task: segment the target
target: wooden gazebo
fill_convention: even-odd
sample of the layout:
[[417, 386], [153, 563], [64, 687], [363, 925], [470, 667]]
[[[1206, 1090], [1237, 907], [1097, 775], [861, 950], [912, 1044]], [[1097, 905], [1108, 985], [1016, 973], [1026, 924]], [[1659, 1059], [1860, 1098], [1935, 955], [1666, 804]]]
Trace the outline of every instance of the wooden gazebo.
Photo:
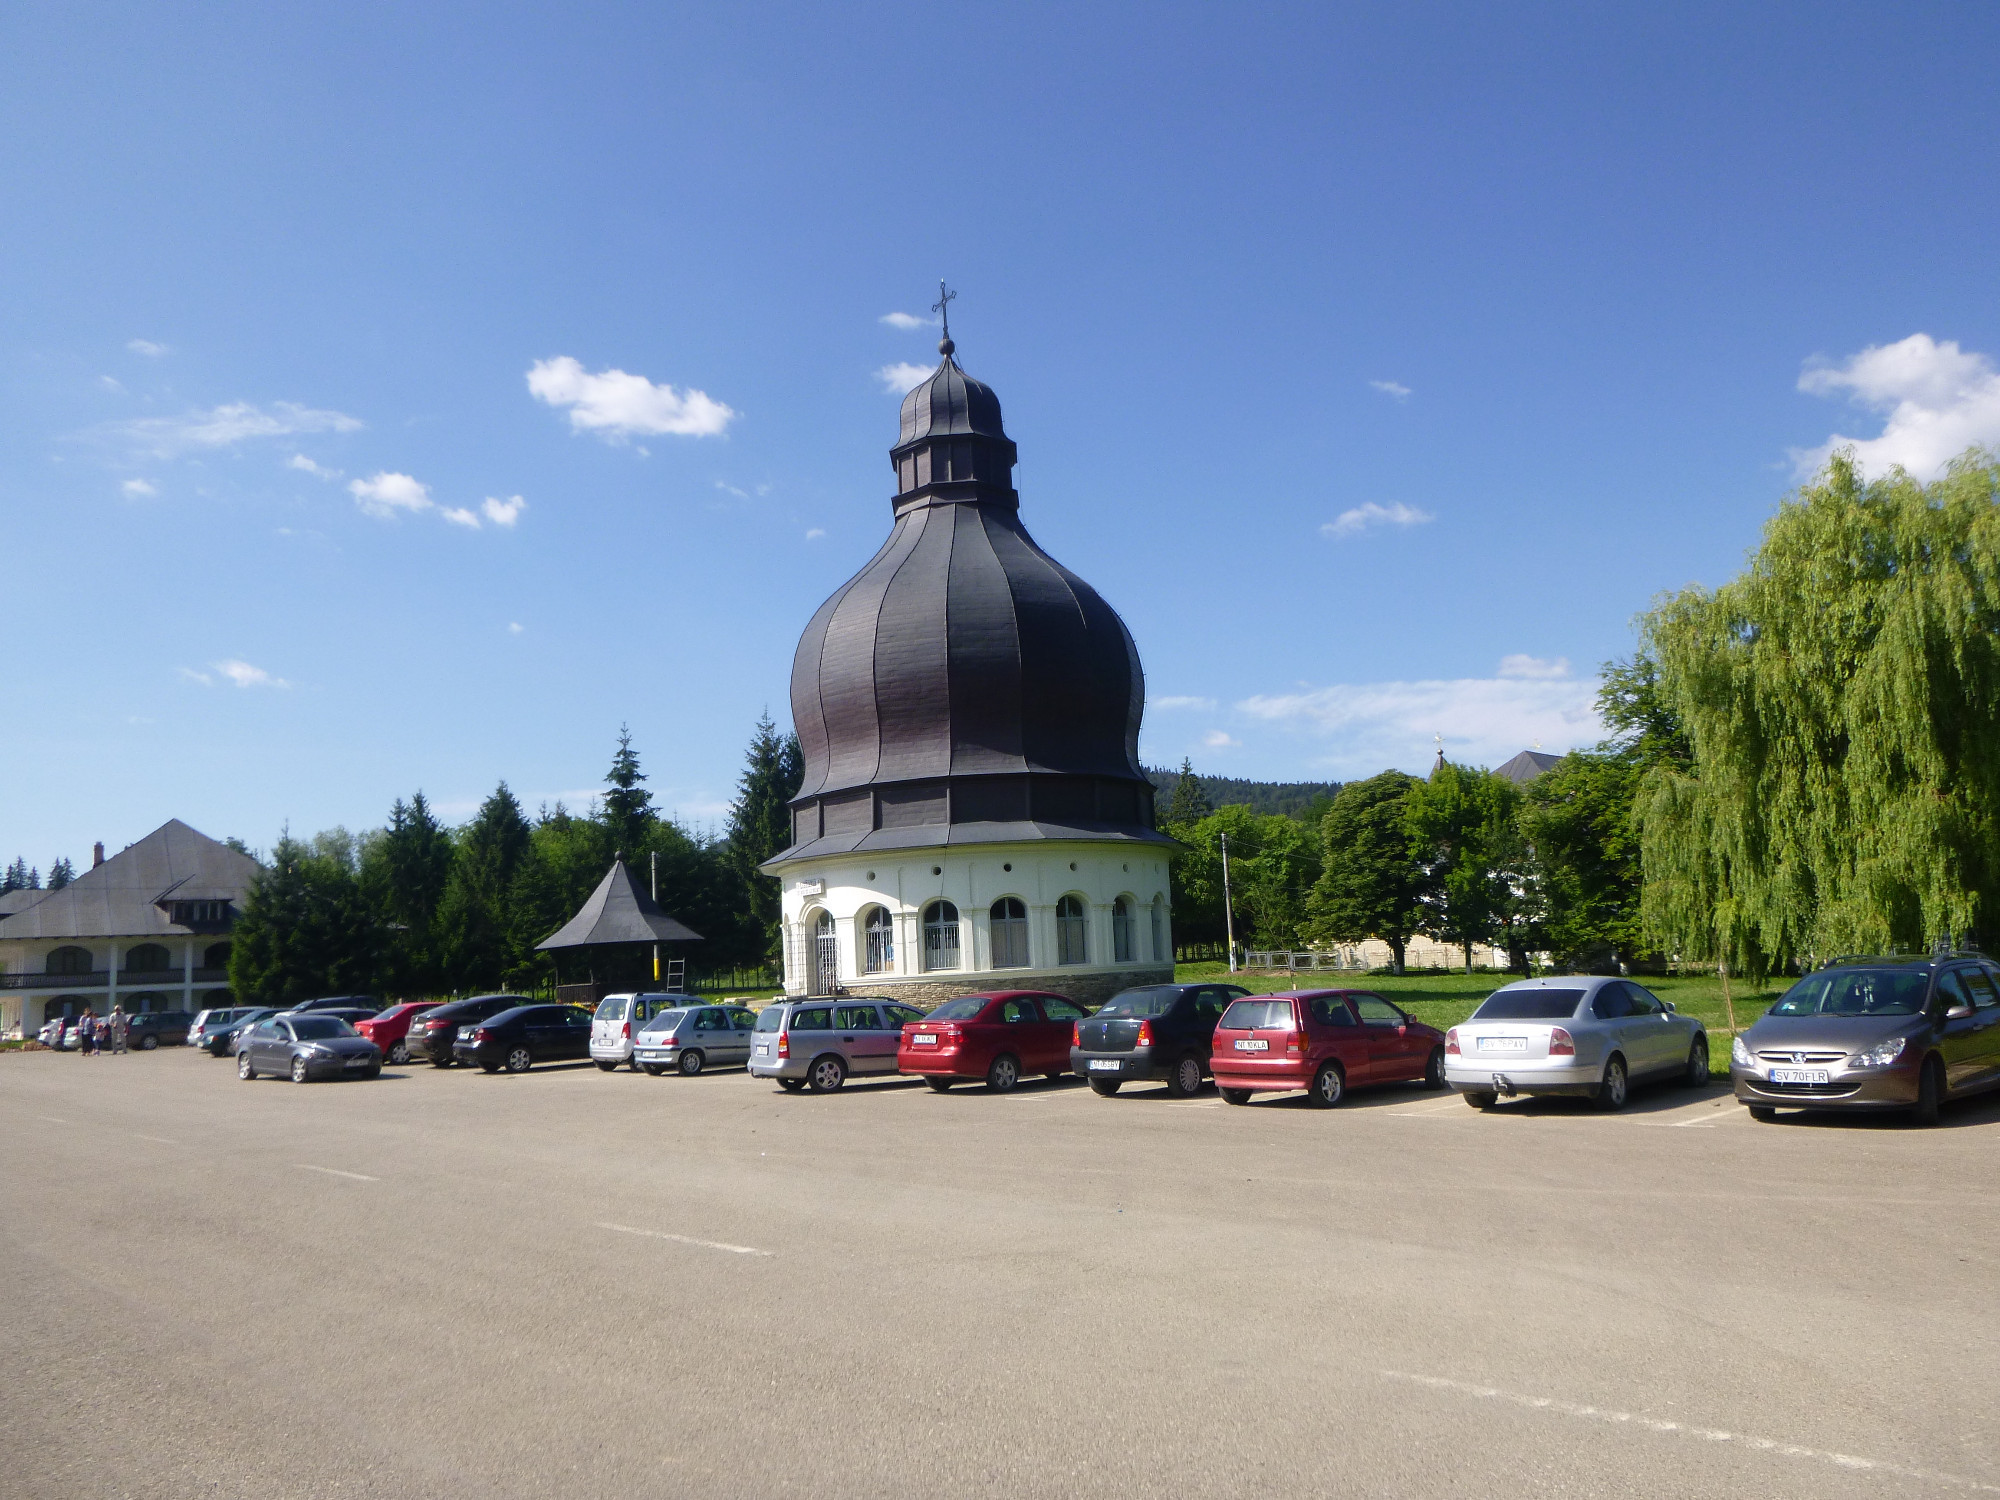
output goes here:
[[[700, 941], [702, 936], [662, 910], [643, 888], [621, 858], [615, 858], [611, 868], [574, 917], [536, 947], [551, 953], [557, 968], [557, 997], [562, 1002], [593, 1007], [607, 994], [626, 988], [641, 989], [658, 980], [658, 944]], [[571, 958], [571, 982], [563, 982], [561, 953], [581, 951], [584, 978], [576, 978], [577, 959]], [[650, 982], [644, 962], [648, 947], [653, 958]]]

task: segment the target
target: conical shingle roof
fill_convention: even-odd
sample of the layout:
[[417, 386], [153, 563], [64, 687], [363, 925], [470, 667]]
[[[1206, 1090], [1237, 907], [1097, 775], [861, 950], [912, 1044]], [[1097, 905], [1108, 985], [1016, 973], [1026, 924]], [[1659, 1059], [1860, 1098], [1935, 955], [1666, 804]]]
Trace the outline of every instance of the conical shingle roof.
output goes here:
[[648, 896], [621, 858], [615, 859], [611, 869], [572, 919], [538, 946], [538, 950], [554, 950], [611, 944], [701, 940], [700, 935], [666, 913]]

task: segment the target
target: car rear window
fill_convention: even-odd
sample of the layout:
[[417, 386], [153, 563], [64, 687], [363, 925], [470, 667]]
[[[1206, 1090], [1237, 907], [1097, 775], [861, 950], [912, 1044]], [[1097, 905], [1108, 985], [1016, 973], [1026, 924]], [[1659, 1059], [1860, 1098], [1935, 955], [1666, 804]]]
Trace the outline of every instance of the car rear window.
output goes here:
[[1225, 1012], [1220, 1023], [1223, 1028], [1237, 1030], [1252, 1030], [1263, 1029], [1282, 1030], [1293, 1029], [1295, 1024], [1293, 1007], [1289, 1000], [1237, 1000]]
[[990, 1002], [989, 997], [969, 996], [946, 1001], [931, 1011], [925, 1019], [936, 1021], [955, 1020], [969, 1020], [978, 1017]]
[[774, 1033], [782, 1029], [784, 1006], [780, 1004], [774, 1004], [765, 1007], [759, 1011], [754, 1029], [760, 1033]]
[[1803, 978], [1772, 1006], [1768, 1014], [1782, 1016], [1828, 1015], [1835, 1016], [1914, 1015], [1922, 1010], [1928, 993], [1929, 974], [1921, 970], [1848, 970], [1817, 973]]
[[1170, 1009], [1180, 994], [1179, 989], [1168, 987], [1152, 987], [1127, 990], [1114, 995], [1095, 1013], [1099, 1019], [1148, 1018], [1160, 1016]]
[[[687, 1012], [681, 1009], [669, 1009], [657, 1013], [642, 1029], [646, 1031], [673, 1031], [686, 1016]], [[774, 1030], [778, 1029], [775, 1020], [769, 1028], [759, 1028]]]
[[1560, 1020], [1573, 1016], [1584, 994], [1582, 989], [1538, 989], [1501, 990], [1488, 997], [1470, 1019], [1474, 1021], [1490, 1020], [1511, 1021]]
[[596, 1019], [607, 1021], [624, 1021], [628, 1000], [624, 997], [611, 997], [601, 1002], [595, 1013]]

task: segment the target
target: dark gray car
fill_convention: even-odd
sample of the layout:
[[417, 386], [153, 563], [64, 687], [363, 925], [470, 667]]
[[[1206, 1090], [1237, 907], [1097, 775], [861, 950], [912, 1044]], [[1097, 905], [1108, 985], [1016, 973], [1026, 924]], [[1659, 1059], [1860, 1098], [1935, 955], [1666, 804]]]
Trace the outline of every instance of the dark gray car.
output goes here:
[[1933, 958], [1845, 958], [1799, 980], [1732, 1047], [1730, 1074], [1735, 1093], [1756, 1119], [1771, 1120], [1779, 1107], [1910, 1111], [1919, 1124], [1935, 1123], [1944, 1100], [2000, 1087], [2000, 968], [1980, 956], [1962, 954]]
[[328, 1077], [378, 1077], [381, 1071], [382, 1054], [375, 1044], [358, 1035], [349, 1023], [334, 1016], [311, 1014], [273, 1016], [250, 1027], [238, 1050], [238, 1077], [247, 1080], [263, 1075], [288, 1076], [295, 1084]]

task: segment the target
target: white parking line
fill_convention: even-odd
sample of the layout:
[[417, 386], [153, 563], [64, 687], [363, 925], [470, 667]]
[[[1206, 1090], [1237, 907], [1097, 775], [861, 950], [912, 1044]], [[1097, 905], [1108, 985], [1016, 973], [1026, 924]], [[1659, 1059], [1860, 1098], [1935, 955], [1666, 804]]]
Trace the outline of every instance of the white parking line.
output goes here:
[[43, 1122], [64, 1125], [71, 1123], [69, 1120], [55, 1117], [39, 1116], [35, 1118]]
[[177, 1146], [181, 1143], [176, 1141], [154, 1136], [141, 1134], [135, 1134], [134, 1138], [145, 1141], [173, 1146]]
[[1729, 1443], [1774, 1455], [1982, 1493], [2000, 1493], [2000, 1486], [1958, 1476], [1907, 1467], [1884, 1461], [1797, 1445], [1745, 1434], [1678, 1423], [1622, 1411], [1540, 1397], [1535, 1397], [1450, 1379], [1382, 1369], [1383, 1377], [1443, 1391], [1616, 1425], [1626, 1425], [1657, 1433], [1687, 1436], [1711, 1443]]
[[598, 1223], [595, 1227], [605, 1230], [658, 1239], [701, 1248], [705, 1248], [743, 1255], [771, 1257], [775, 1252], [750, 1247], [719, 1242], [713, 1242], [676, 1234], [609, 1223]]
[[[1385, 1111], [1390, 1115], [1409, 1118], [1422, 1118], [1446, 1113], [1452, 1110], [1464, 1110], [1465, 1106], [1457, 1096], [1445, 1101], [1433, 1101], [1423, 1106], [1396, 1107]], [[1469, 1110], [1466, 1117], [1470, 1117]]]
[[378, 1182], [379, 1178], [349, 1171], [308, 1164], [295, 1164], [297, 1169], [314, 1171], [320, 1173], [363, 1182]]

